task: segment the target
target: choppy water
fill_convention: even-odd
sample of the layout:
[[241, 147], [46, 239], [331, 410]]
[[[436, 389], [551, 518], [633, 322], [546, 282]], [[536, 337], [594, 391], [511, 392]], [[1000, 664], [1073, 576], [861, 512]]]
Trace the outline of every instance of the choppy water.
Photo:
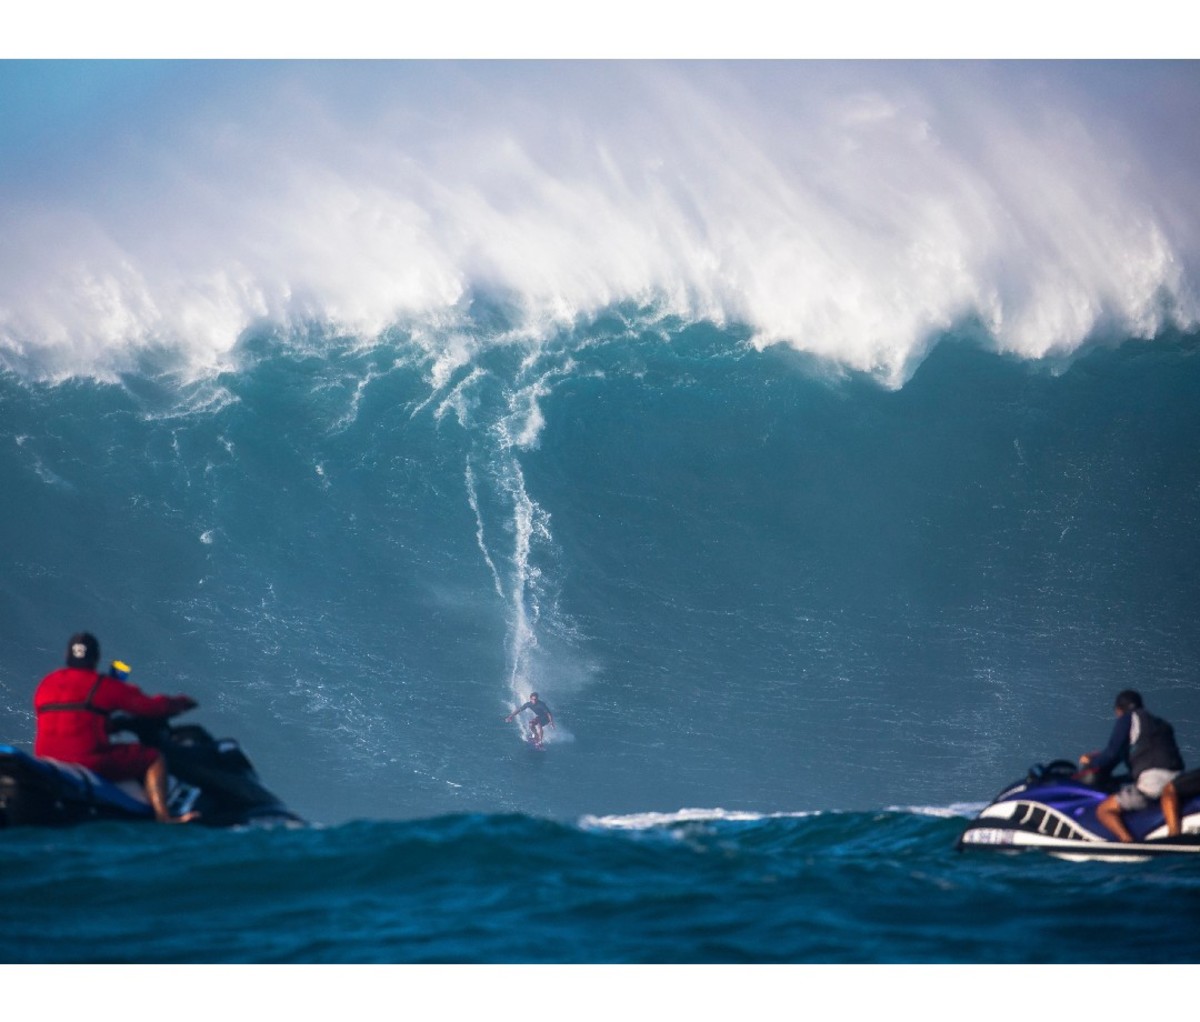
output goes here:
[[7, 832], [0, 957], [9, 962], [225, 963], [933, 963], [1194, 962], [1200, 947], [1193, 924], [1200, 908], [1200, 881], [1192, 863], [1068, 864], [1042, 856], [955, 852], [961, 818], [895, 811], [768, 816], [701, 811], [559, 823], [519, 816], [451, 816], [404, 822], [360, 821], [332, 828], [263, 832], [202, 832], [104, 825], [65, 833]]
[[[32, 741], [31, 691], [74, 629], [90, 628], [146, 689], [193, 694], [198, 722], [240, 739], [270, 787], [317, 827], [298, 831], [225, 833], [105, 827], [70, 833], [4, 832], [3, 957], [19, 962], [1175, 962], [1195, 959], [1196, 879], [1185, 864], [1107, 865], [957, 855], [958, 819], [885, 808], [981, 803], [1032, 764], [1101, 746], [1114, 691], [1131, 685], [1174, 724], [1189, 762], [1200, 760], [1200, 497], [1196, 183], [1187, 136], [1162, 127], [1200, 105], [1194, 65], [833, 65], [79, 65], [95, 90], [53, 90], [61, 65], [6, 65], [0, 72], [48, 121], [5, 115], [0, 307], [0, 742]], [[501, 718], [536, 688], [557, 716], [543, 756]], [[75, 138], [96, 161], [49, 161]], [[682, 819], [686, 807], [721, 807], [709, 820]]]

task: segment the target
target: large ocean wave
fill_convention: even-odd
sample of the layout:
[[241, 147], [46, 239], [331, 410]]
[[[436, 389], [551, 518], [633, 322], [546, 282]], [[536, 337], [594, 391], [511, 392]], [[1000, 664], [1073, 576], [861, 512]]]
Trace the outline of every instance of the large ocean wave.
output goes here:
[[[611, 319], [549, 341], [514, 341], [444, 365], [402, 336], [371, 346], [265, 335], [240, 346], [241, 368], [182, 386], [172, 378], [126, 374], [118, 384], [1, 382], [0, 465], [9, 484], [2, 519], [5, 663], [0, 673], [0, 740], [21, 744], [32, 736], [31, 690], [72, 630], [89, 626], [148, 689], [190, 692], [213, 729], [241, 737], [269, 780], [306, 816], [323, 821], [504, 809], [556, 816], [673, 811], [690, 804], [778, 812], [981, 799], [1031, 764], [1102, 744], [1112, 692], [1132, 684], [1175, 724], [1188, 757], [1195, 754], [1199, 489], [1194, 453], [1200, 390], [1194, 337], [1094, 350], [1062, 374], [948, 337], [898, 392], [862, 378], [831, 379], [785, 347], [755, 352], [742, 333]], [[528, 751], [502, 717], [537, 689], [557, 715], [545, 756]]]
[[[90, 627], [146, 688], [189, 691], [214, 729], [238, 735], [288, 802], [323, 822], [498, 810], [559, 817], [676, 811], [692, 804], [773, 814], [982, 799], [1035, 762], [1100, 744], [1113, 690], [1135, 685], [1195, 749], [1199, 515], [1195, 133], [1198, 89], [1194, 64], [166, 64], [0, 65], [14, 102], [0, 130], [0, 469], [6, 481], [0, 568], [0, 742], [30, 740], [30, 690], [74, 629]], [[556, 712], [545, 756], [529, 751], [504, 716], [536, 688]]]
[[681, 319], [744, 326], [757, 346], [782, 343], [896, 385], [947, 329], [973, 329], [1000, 349], [1034, 358], [1070, 352], [1095, 337], [1146, 337], [1197, 323], [1198, 190], [1192, 126], [1200, 113], [1196, 65], [1147, 63], [286, 63], [276, 64], [10, 64], [0, 72], [14, 105], [5, 121], [0, 209], [0, 361], [28, 378], [114, 377], [148, 355], [193, 377], [231, 366], [248, 331], [314, 325], [369, 340], [399, 326], [445, 354], [462, 327], [481, 345], [474, 308], [481, 294], [505, 301], [513, 328], [541, 336], [628, 303]]

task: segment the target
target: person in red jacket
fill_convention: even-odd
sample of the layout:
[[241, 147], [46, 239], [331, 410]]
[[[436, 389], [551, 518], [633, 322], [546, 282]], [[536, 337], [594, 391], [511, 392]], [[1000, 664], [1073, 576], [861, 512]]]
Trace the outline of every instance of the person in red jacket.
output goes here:
[[196, 707], [196, 702], [188, 696], [147, 695], [134, 685], [97, 672], [100, 650], [98, 640], [88, 632], [74, 634], [68, 642], [66, 666], [48, 674], [37, 687], [34, 698], [37, 721], [34, 755], [81, 765], [112, 782], [130, 779], [142, 781], [159, 822], [191, 822], [198, 814], [172, 817], [167, 807], [167, 772], [165, 760], [159, 750], [136, 743], [111, 743], [107, 728], [109, 715], [116, 710], [143, 717], [166, 718]]

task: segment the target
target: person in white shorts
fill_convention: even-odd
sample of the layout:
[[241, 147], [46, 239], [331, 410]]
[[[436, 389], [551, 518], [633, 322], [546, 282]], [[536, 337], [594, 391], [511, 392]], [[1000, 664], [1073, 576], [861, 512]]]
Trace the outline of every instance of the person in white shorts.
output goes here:
[[1124, 690], [1116, 696], [1114, 711], [1117, 717], [1108, 744], [1101, 752], [1080, 756], [1080, 766], [1104, 773], [1123, 761], [1128, 763], [1132, 782], [1106, 798], [1096, 809], [1097, 820], [1125, 843], [1133, 840], [1120, 814], [1146, 808], [1159, 799], [1165, 786], [1183, 771], [1184, 765], [1170, 723], [1145, 711], [1141, 695], [1133, 690]]

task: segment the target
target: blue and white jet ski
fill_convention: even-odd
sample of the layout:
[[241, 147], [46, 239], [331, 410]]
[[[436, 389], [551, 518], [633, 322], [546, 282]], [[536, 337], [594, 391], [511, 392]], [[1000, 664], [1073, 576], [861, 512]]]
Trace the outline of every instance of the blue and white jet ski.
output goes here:
[[[296, 824], [304, 822], [261, 784], [250, 762], [234, 739], [216, 739], [199, 725], [173, 725], [165, 720], [129, 717], [119, 721], [119, 729], [133, 732], [141, 743], [159, 748], [166, 757], [169, 777], [168, 806], [173, 816], [195, 811], [201, 814], [197, 823], [218, 827], [258, 824]], [[133, 782], [112, 783], [81, 766], [33, 756], [10, 745], [0, 745], [0, 827], [29, 825], [60, 826], [100, 820], [154, 821], [155, 815], [140, 784]]]
[[1007, 787], [967, 825], [957, 844], [958, 850], [984, 848], [1011, 851], [1037, 849], [1063, 859], [1141, 860], [1163, 855], [1200, 855], [1200, 792], [1180, 792], [1181, 835], [1168, 838], [1163, 815], [1157, 804], [1143, 810], [1123, 813], [1123, 820], [1135, 841], [1124, 844], [1096, 819], [1096, 807], [1128, 778], [1098, 777], [1080, 772], [1074, 762], [1056, 759], [1047, 765], [1038, 764], [1031, 768], [1026, 778]]

